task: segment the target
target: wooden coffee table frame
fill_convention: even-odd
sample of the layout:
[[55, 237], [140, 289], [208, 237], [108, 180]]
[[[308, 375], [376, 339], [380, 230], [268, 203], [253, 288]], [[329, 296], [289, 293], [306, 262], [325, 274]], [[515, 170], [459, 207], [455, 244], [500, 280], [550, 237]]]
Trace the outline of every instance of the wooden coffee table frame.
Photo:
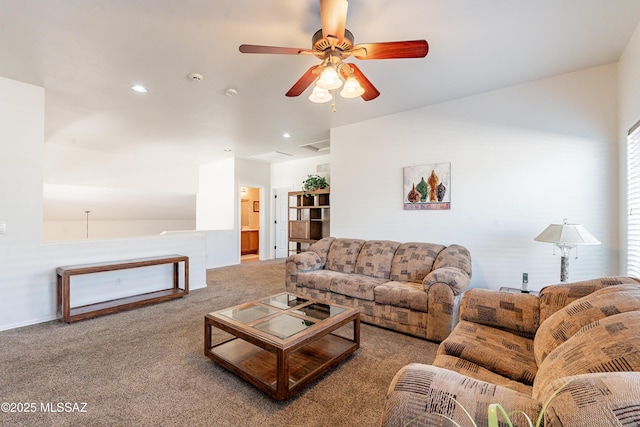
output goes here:
[[[283, 294], [278, 294], [266, 298], [207, 314], [204, 323], [205, 330], [204, 349], [205, 355], [215, 362], [279, 401], [285, 401], [298, 392], [305, 386], [325, 373], [334, 366], [356, 351], [360, 345], [360, 315], [357, 310], [349, 307], [333, 305], [344, 309], [343, 312], [323, 320], [313, 319], [297, 313], [293, 310], [302, 306], [284, 309], [247, 324], [240, 323], [219, 313], [233, 309], [239, 309], [253, 305], [262, 305], [274, 308], [259, 302]], [[283, 340], [252, 326], [284, 313], [314, 322], [312, 326]], [[353, 323], [353, 339], [345, 338], [332, 332], [350, 323]], [[212, 343], [212, 335], [215, 328], [231, 334], [231, 338], [216, 344]], [[329, 305], [321, 301], [314, 300], [289, 293], [283, 293], [307, 300], [306, 305], [315, 303]]]

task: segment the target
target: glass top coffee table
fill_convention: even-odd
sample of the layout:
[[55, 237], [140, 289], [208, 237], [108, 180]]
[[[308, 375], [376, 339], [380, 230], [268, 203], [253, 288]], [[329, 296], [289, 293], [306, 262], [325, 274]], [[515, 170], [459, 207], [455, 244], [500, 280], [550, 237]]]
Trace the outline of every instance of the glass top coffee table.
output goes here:
[[[360, 314], [355, 308], [333, 305], [288, 293], [281, 293], [266, 298], [210, 313], [205, 316], [205, 355], [214, 361], [279, 401], [287, 400], [310, 382], [319, 377], [360, 347]], [[214, 338], [220, 335], [216, 329], [224, 331], [227, 339], [214, 344]], [[351, 322], [353, 327], [346, 326], [346, 335], [343, 327]], [[335, 332], [342, 327], [339, 335]]]

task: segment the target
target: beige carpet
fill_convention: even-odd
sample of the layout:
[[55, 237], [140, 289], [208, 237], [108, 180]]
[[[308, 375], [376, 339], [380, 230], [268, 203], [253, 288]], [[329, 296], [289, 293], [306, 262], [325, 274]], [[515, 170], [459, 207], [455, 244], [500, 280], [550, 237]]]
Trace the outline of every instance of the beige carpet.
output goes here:
[[57, 321], [0, 332], [0, 380], [0, 426], [333, 426], [378, 426], [387, 386], [398, 369], [410, 362], [431, 362], [435, 356], [436, 344], [365, 324], [361, 328], [361, 348], [337, 367], [307, 387], [288, 402], [279, 403], [214, 363], [203, 354], [203, 318], [206, 313], [284, 290], [284, 261], [261, 261], [207, 271], [208, 288], [194, 291], [183, 299], [67, 325]]

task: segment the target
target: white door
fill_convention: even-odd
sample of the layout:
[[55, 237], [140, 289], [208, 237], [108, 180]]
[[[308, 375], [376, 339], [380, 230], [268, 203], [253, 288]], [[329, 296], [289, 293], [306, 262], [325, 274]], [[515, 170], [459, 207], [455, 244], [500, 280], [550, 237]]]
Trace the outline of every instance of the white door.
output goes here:
[[283, 258], [288, 256], [288, 193], [291, 188], [278, 188], [274, 190], [275, 234], [275, 258]]

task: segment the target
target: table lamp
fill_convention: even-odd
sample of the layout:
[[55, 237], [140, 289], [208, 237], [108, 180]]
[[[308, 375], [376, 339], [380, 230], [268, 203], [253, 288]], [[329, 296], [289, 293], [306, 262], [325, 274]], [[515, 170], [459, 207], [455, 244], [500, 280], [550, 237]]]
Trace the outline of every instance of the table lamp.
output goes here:
[[552, 243], [561, 250], [561, 282], [568, 282], [569, 258], [569, 254], [572, 249], [579, 245], [593, 245], [601, 243], [582, 226], [578, 224], [569, 224], [565, 218], [562, 224], [551, 224], [533, 240]]

